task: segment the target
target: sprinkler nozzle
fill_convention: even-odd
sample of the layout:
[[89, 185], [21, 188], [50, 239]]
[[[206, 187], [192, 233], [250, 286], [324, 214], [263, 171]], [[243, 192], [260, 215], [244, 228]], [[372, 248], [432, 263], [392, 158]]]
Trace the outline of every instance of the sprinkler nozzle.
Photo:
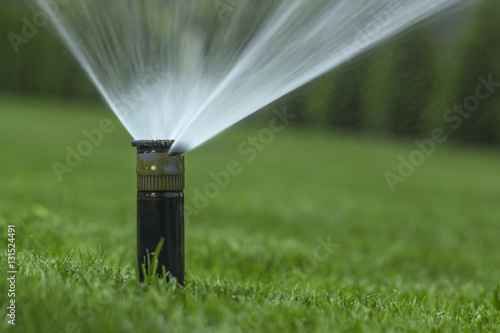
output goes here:
[[184, 163], [184, 156], [175, 156], [169, 155], [169, 151], [173, 144], [172, 140], [137, 140], [132, 142], [132, 146], [137, 147], [137, 250], [140, 282], [145, 280], [142, 270], [143, 264], [148, 272], [155, 256], [154, 252], [163, 237], [164, 241], [160, 254], [156, 254], [158, 259], [157, 276], [161, 275], [164, 267], [165, 271], [169, 273], [167, 279], [175, 278], [180, 284], [184, 284], [184, 193], [183, 195], [185, 170]]

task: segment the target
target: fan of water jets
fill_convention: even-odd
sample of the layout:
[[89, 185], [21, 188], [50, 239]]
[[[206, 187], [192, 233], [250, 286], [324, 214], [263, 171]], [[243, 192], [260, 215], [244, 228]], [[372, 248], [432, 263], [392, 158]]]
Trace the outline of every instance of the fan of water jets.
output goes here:
[[168, 0], [78, 0], [68, 1], [34, 0], [48, 13], [62, 38], [123, 124], [135, 139], [176, 139], [174, 151], [180, 153], [189, 151], [225, 129], [284, 95], [412, 24], [459, 2], [459, 0]]

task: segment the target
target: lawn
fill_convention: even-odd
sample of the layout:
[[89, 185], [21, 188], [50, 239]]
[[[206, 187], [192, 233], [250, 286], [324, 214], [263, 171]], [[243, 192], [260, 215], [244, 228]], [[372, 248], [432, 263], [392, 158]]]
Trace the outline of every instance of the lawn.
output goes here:
[[[495, 291], [500, 282], [500, 153], [488, 150], [442, 144], [404, 184], [397, 184], [394, 194], [387, 185], [384, 172], [398, 170], [398, 155], [407, 156], [417, 147], [412, 142], [396, 142], [386, 138], [370, 138], [288, 126], [251, 155], [240, 154], [238, 147], [265, 128], [273, 113], [264, 113], [261, 126], [254, 121], [242, 123], [186, 155], [187, 174], [186, 203], [190, 209], [186, 223], [186, 288], [157, 279], [150, 284], [139, 284], [135, 264], [135, 153], [129, 136], [106, 107], [90, 104], [1, 97], [0, 102], [0, 136], [2, 144], [0, 171], [0, 225], [3, 248], [0, 257], [0, 305], [3, 310], [0, 331], [69, 333], [86, 332], [399, 332], [500, 332], [500, 297]], [[59, 178], [53, 168], [54, 162], [65, 164], [67, 146], [75, 150], [85, 137], [82, 131], [97, 129], [106, 117], [112, 120], [115, 129], [103, 135], [103, 141]], [[7, 225], [15, 225], [17, 272], [15, 297], [16, 327], [7, 324], [6, 308], [9, 304], [7, 272]], [[241, 167], [241, 172], [200, 205], [194, 198], [234, 159]]]

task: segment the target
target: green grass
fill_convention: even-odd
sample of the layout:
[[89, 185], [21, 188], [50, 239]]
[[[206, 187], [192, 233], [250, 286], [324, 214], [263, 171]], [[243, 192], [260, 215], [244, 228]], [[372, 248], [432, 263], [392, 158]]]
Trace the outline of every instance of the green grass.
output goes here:
[[[16, 291], [16, 328], [7, 325], [7, 254], [3, 249], [0, 258], [0, 305], [3, 310], [0, 331], [35, 332], [266, 332], [458, 332], [500, 331], [500, 298], [495, 291], [500, 281], [500, 194], [500, 154], [485, 150], [443, 146], [393, 194], [384, 180], [384, 171], [397, 169], [399, 154], [406, 156], [414, 149], [414, 144], [293, 128], [280, 132], [251, 163], [238, 153], [238, 145], [263, 127], [255, 125], [239, 125], [187, 155], [186, 203], [192, 206], [193, 192], [211, 182], [209, 173], [224, 170], [228, 161], [237, 160], [243, 169], [198, 215], [191, 216], [186, 226], [186, 252], [187, 284], [185, 288], [156, 279], [150, 285], [138, 283], [135, 262], [135, 153], [130, 138], [114, 117], [101, 106], [58, 103], [48, 101], [34, 102], [2, 98], [1, 103], [0, 225], [3, 248], [7, 248], [6, 225], [15, 224], [18, 271]], [[65, 146], [75, 147], [83, 138], [82, 129], [96, 129], [102, 118], [112, 118], [117, 128], [60, 183], [51, 166], [53, 161], [65, 162]], [[322, 241], [335, 243], [330, 252], [316, 251]]]

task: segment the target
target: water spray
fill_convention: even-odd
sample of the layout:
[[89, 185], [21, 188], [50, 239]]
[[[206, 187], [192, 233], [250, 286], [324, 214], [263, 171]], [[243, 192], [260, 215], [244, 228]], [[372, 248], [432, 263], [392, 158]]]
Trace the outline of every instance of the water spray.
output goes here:
[[[137, 148], [137, 251], [140, 281], [144, 282], [143, 264], [148, 272], [156, 254], [158, 264], [156, 274], [160, 277], [164, 270], [169, 273], [167, 279], [175, 278], [183, 286], [185, 277], [184, 254], [184, 199], [185, 175], [184, 156], [174, 155], [169, 155], [169, 151], [175, 141], [167, 140], [137, 140], [132, 142], [132, 146]], [[164, 242], [159, 253], [154, 253], [162, 238]]]

